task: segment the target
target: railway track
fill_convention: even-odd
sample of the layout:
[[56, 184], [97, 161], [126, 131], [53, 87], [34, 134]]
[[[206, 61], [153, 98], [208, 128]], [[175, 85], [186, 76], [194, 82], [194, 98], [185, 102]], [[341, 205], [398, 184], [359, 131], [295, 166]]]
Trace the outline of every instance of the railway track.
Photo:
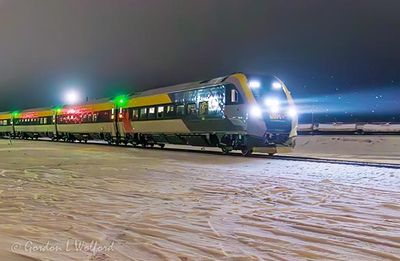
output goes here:
[[[312, 157], [297, 156], [285, 155], [276, 155], [272, 156], [260, 153], [256, 153], [248, 157], [253, 158], [260, 158], [276, 160], [286, 160], [308, 162], [325, 163], [332, 164], [351, 165], [355, 166], [376, 167], [383, 168], [400, 169], [400, 164], [382, 163], [370, 162], [350, 160], [332, 159]], [[228, 154], [223, 154], [219, 151], [209, 150], [204, 150], [181, 148], [169, 148], [167, 147], [163, 149], [159, 148], [154, 149], [162, 150], [181, 151], [199, 153], [203, 153], [219, 155], [226, 156], [232, 156], [243, 157], [240, 152], [232, 152]]]
[[[272, 156], [260, 153], [256, 153], [248, 157], [253, 158], [267, 159], [278, 160], [286, 160], [306, 162], [347, 165], [367, 167], [385, 168], [394, 169], [400, 169], [400, 164], [386, 163], [381, 163], [362, 161], [339, 159], [333, 159], [314, 157], [297, 156], [287, 155], [274, 155]], [[191, 147], [189, 148], [186, 146], [167, 147], [163, 148], [155, 147], [153, 148], [137, 146], [136, 149], [151, 150], [149, 149], [155, 150], [174, 151], [178, 152], [199, 153], [211, 154], [215, 155], [224, 156], [239, 157], [243, 157], [240, 152], [231, 152], [228, 154], [223, 154], [220, 150], [211, 148], [203, 149], [199, 149], [196, 147]], [[79, 145], [84, 145], [91, 144], [89, 145], [110, 146], [116, 146], [125, 147], [122, 145], [110, 145], [105, 142], [90, 141], [86, 144], [84, 143], [75, 142], [75, 144]], [[43, 138], [45, 139], [34, 140], [37, 142], [54, 142], [53, 140]], [[58, 141], [58, 143], [65, 143], [67, 142]]]

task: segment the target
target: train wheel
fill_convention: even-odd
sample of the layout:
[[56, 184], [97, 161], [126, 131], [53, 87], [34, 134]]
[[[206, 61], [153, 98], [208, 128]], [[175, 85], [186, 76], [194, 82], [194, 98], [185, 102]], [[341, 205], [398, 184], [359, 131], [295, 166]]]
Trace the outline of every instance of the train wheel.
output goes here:
[[232, 149], [230, 149], [226, 147], [222, 147], [221, 149], [222, 149], [223, 154], [229, 154], [231, 150]]
[[241, 150], [242, 155], [247, 157], [252, 155], [253, 151], [253, 150], [249, 148], [245, 148]]
[[158, 144], [160, 147], [161, 148], [163, 149], [165, 146], [165, 144]]

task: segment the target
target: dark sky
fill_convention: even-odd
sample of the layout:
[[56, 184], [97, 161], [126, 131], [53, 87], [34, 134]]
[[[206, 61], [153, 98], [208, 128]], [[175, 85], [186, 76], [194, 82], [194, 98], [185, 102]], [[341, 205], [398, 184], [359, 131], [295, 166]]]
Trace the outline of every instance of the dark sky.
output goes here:
[[400, 115], [400, 1], [396, 0], [349, 0], [345, 1], [325, 0], [272, 1], [266, 0], [137, 0], [0, 0], [0, 110], [18, 109], [59, 104], [62, 98], [62, 92], [69, 83], [81, 86], [86, 95], [92, 98], [108, 96], [184, 82], [205, 79], [238, 71], [275, 74], [287, 84], [300, 103], [314, 102], [339, 104], [344, 100], [349, 104], [362, 95], [360, 106], [371, 112], [376, 110]]

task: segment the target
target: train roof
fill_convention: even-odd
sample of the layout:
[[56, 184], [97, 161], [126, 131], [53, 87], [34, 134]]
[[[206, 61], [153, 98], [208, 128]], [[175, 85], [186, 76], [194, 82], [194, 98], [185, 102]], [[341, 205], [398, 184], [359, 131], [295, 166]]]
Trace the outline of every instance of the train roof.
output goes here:
[[4, 120], [12, 118], [11, 117], [11, 112], [0, 112], [0, 120]]
[[[152, 96], [187, 90], [213, 85], [220, 84], [224, 82], [232, 76], [240, 74], [245, 75], [244, 73], [238, 72], [224, 76], [205, 80], [186, 83], [163, 87], [148, 90], [131, 95], [127, 96], [129, 100], [146, 96]], [[92, 109], [96, 110], [109, 109], [110, 105], [114, 103], [114, 99], [109, 97], [105, 98], [97, 99], [83, 103], [74, 105], [65, 105], [58, 107], [62, 109], [77, 108], [83, 108]], [[55, 110], [55, 108], [47, 107], [41, 108], [36, 108], [19, 111], [19, 113], [25, 114], [26, 113], [37, 113], [41, 114], [46, 115]], [[8, 111], [6, 112], [0, 112], [1, 118], [8, 117], [13, 113]]]
[[233, 73], [228, 75], [220, 77], [205, 80], [186, 83], [170, 86], [147, 90], [137, 94], [138, 95], [133, 95], [133, 99], [136, 96], [145, 96], [156, 95], [164, 93], [178, 92], [179, 91], [188, 90], [211, 85], [219, 84], [224, 82], [230, 77], [237, 74], [240, 74], [245, 75], [242, 73]]

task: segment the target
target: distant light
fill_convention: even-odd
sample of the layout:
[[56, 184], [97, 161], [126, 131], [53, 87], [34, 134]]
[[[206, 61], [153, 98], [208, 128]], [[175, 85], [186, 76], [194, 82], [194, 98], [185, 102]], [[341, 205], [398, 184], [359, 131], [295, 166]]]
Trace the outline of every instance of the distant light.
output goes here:
[[272, 85], [273, 89], [277, 90], [282, 88], [282, 84], [278, 82], [273, 82]]
[[253, 106], [250, 111], [251, 116], [254, 118], [261, 118], [262, 116], [262, 112], [261, 108], [257, 106]]
[[253, 89], [257, 89], [261, 87], [261, 85], [260, 81], [253, 80], [249, 82], [249, 87]]
[[297, 112], [296, 108], [292, 107], [290, 109], [289, 107], [288, 113], [287, 111], [288, 116], [292, 118], [296, 117], [298, 113]]
[[66, 104], [71, 105], [76, 104], [81, 101], [81, 97], [78, 91], [74, 89], [70, 89], [72, 90], [69, 90], [65, 93], [64, 98]]
[[117, 97], [114, 100], [115, 104], [119, 107], [125, 107], [127, 105], [128, 101], [128, 97], [125, 95], [121, 95]]

